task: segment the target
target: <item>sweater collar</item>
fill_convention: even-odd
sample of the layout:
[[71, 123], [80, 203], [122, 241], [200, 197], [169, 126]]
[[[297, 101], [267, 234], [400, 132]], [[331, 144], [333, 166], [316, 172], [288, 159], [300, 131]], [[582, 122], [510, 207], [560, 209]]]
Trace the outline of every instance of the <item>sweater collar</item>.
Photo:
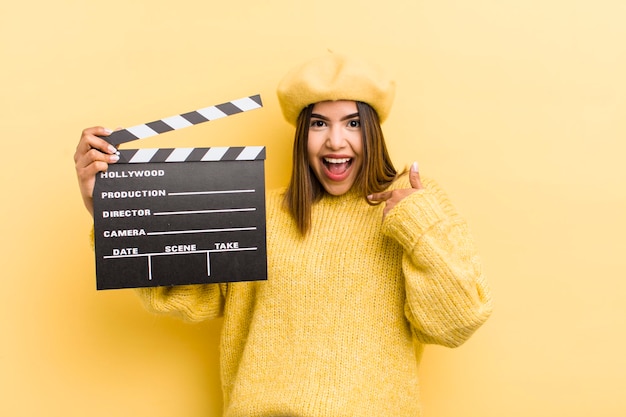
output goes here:
[[353, 186], [349, 191], [341, 195], [336, 196], [326, 193], [325, 193], [320, 201], [323, 201], [331, 203], [350, 202], [356, 200], [362, 199], [364, 198], [359, 190], [355, 189]]

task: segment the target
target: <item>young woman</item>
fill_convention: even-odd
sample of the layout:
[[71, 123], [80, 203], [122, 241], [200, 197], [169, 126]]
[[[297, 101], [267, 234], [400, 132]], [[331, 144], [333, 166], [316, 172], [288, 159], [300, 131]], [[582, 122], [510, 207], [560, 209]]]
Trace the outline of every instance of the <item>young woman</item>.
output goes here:
[[[394, 83], [376, 68], [338, 54], [329, 54], [292, 70], [279, 85], [278, 96], [285, 118], [296, 126], [292, 175], [288, 188], [267, 193], [267, 231], [268, 281], [148, 288], [137, 290], [145, 305], [153, 311], [176, 314], [193, 321], [222, 317], [221, 364], [225, 417], [420, 416], [418, 368], [424, 344], [438, 344], [450, 347], [462, 345], [491, 314], [491, 301], [475, 248], [465, 223], [433, 180], [421, 179], [415, 162], [408, 174], [398, 175], [388, 156], [380, 124], [386, 118], [393, 99]], [[115, 149], [96, 135], [108, 135], [107, 130], [97, 127], [84, 130], [74, 158], [82, 196], [89, 211], [93, 213], [92, 197], [95, 174], [116, 161]]]

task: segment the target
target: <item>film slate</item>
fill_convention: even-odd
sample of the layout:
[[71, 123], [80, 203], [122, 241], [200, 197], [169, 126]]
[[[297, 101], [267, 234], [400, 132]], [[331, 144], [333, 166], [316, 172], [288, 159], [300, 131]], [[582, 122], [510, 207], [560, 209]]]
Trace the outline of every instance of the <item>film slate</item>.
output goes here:
[[[265, 212], [265, 177], [264, 172], [265, 146], [249, 146], [244, 147], [171, 148], [119, 150], [120, 161], [109, 166], [108, 171], [97, 174], [94, 190], [94, 231], [97, 290], [260, 280], [267, 279]], [[193, 124], [211, 120], [195, 118]], [[182, 123], [168, 131], [190, 125]], [[111, 143], [120, 143], [112, 138]], [[128, 130], [120, 135], [128, 135]]]

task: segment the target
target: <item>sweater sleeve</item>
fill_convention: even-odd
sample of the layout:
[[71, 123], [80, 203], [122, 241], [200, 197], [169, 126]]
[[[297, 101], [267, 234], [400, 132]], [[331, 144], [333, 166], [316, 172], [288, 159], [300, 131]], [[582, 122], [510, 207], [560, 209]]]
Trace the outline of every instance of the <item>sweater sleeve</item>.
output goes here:
[[202, 284], [200, 285], [191, 285], [160, 287], [138, 288], [136, 291], [146, 308], [150, 311], [157, 313], [162, 313], [175, 315], [180, 317], [187, 321], [196, 322], [221, 317], [223, 313], [224, 305], [224, 295], [228, 284]]
[[401, 201], [387, 215], [383, 224], [383, 232], [398, 241], [404, 250], [402, 265], [406, 290], [405, 313], [418, 340], [423, 343], [438, 344], [449, 347], [461, 346], [487, 319], [493, 310], [488, 286], [483, 276], [478, 253], [465, 221], [458, 215], [439, 186], [433, 180], [423, 180], [424, 189], [412, 194]]

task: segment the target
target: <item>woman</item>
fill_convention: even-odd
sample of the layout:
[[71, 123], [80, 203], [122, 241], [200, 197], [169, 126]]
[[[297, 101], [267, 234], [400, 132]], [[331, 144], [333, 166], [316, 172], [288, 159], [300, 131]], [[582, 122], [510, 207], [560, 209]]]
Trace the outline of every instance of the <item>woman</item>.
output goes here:
[[[193, 322], [222, 316], [221, 365], [225, 417], [299, 416], [420, 416], [418, 371], [423, 345], [431, 343], [454, 347], [466, 341], [491, 313], [491, 300], [467, 226], [434, 181], [421, 179], [415, 162], [408, 174], [398, 175], [389, 158], [380, 125], [388, 115], [396, 85], [383, 73], [361, 62], [336, 54], [329, 54], [292, 70], [279, 85], [278, 94], [284, 117], [296, 126], [292, 175], [288, 188], [267, 193], [267, 229], [268, 281], [262, 281], [137, 289], [147, 308], [159, 312], [177, 314]], [[102, 127], [84, 130], [74, 158], [82, 195], [89, 211], [93, 213], [92, 197], [95, 174], [116, 161], [115, 149], [96, 136], [109, 134]]]

